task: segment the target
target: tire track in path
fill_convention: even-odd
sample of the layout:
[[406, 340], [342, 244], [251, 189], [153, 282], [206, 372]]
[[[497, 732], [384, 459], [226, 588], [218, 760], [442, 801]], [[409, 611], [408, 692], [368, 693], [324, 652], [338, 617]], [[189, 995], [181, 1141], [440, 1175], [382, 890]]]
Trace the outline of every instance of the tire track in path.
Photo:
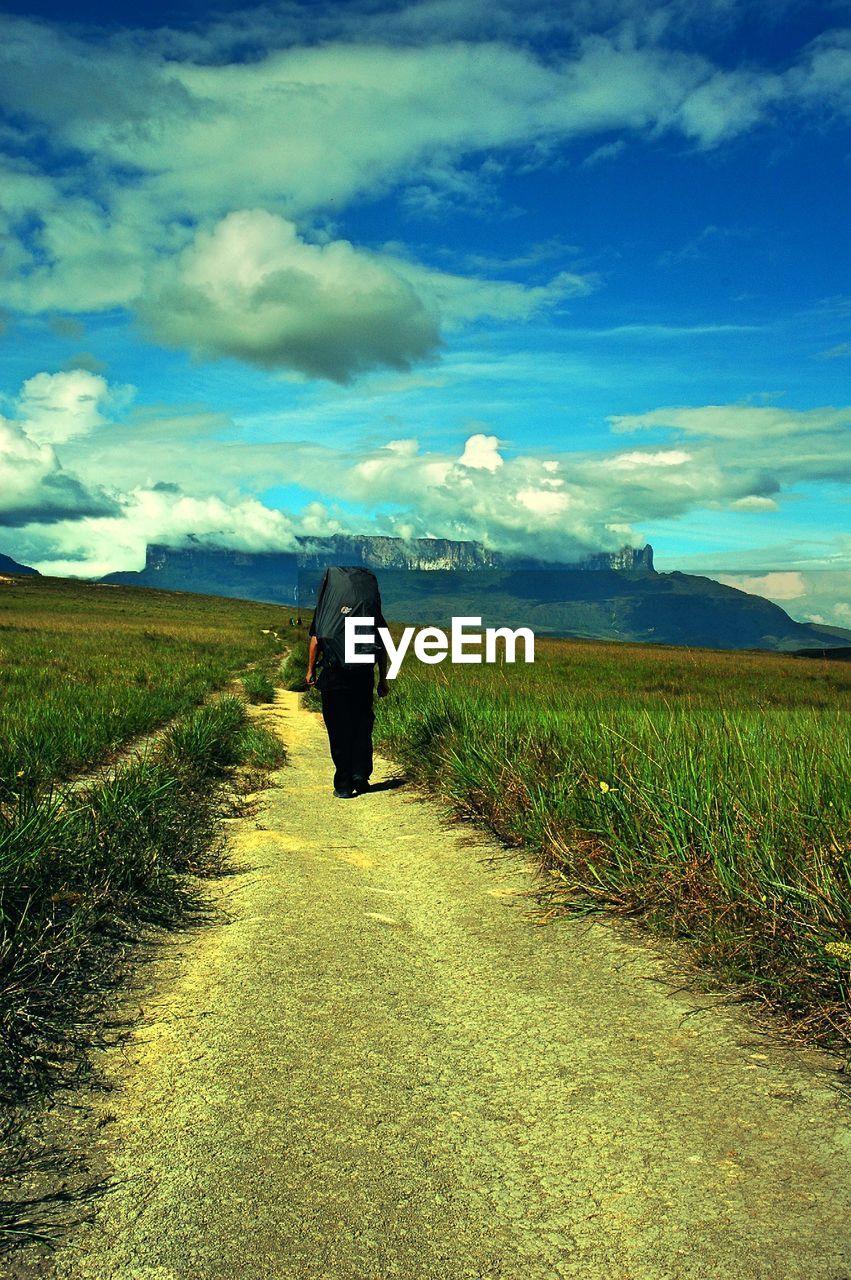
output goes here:
[[[696, 1000], [670, 991], [670, 967], [652, 948], [615, 923], [562, 921], [536, 928], [520, 895], [533, 883], [529, 865], [494, 842], [447, 823], [437, 802], [392, 786], [349, 802], [333, 801], [324, 727], [292, 694], [279, 692], [275, 708], [255, 714], [281, 731], [291, 757], [250, 818], [231, 822], [231, 846], [239, 871], [215, 888], [226, 920], [183, 935], [166, 946], [144, 1014], [127, 1045], [106, 1054], [106, 1072], [120, 1087], [101, 1106], [116, 1118], [102, 1128], [115, 1180], [92, 1222], [73, 1230], [44, 1273], [65, 1280], [556, 1280], [848, 1280], [851, 1275], [851, 1151], [844, 1107], [821, 1057], [773, 1047], [740, 1010], [716, 1006], [695, 1014]], [[376, 778], [392, 779], [394, 767], [380, 760]]]

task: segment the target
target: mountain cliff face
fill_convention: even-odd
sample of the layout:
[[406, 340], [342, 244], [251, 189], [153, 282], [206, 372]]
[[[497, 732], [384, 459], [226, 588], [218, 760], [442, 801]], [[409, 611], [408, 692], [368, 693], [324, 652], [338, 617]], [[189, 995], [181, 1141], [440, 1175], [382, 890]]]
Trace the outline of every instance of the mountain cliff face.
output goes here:
[[349, 564], [361, 564], [372, 569], [393, 568], [413, 570], [472, 570], [495, 567], [503, 563], [503, 557], [475, 542], [444, 539], [415, 539], [407, 541], [398, 538], [369, 535], [341, 535], [322, 539], [299, 539], [300, 547], [298, 554], [299, 566], [304, 569], [325, 569], [329, 563], [342, 562]]
[[377, 571], [392, 570], [471, 573], [495, 569], [569, 569], [579, 571], [619, 570], [653, 572], [652, 547], [625, 548], [613, 553], [598, 553], [558, 564], [526, 557], [507, 556], [475, 542], [433, 538], [412, 540], [370, 535], [341, 535], [322, 539], [297, 539], [296, 549], [289, 552], [247, 552], [198, 544], [177, 548], [152, 543], [147, 549], [145, 569], [139, 572], [109, 574], [105, 581], [282, 602], [296, 602], [300, 574], [306, 602], [327, 565], [337, 563], [362, 565]]
[[305, 569], [324, 569], [330, 563], [343, 561], [375, 569], [440, 570], [467, 571], [500, 568], [560, 567], [580, 570], [617, 569], [653, 571], [653, 551], [649, 544], [641, 549], [625, 547], [614, 553], [595, 553], [554, 563], [529, 557], [506, 555], [475, 542], [433, 538], [413, 539], [408, 541], [397, 538], [368, 535], [342, 535], [336, 537], [311, 540], [299, 539], [300, 547], [298, 553], [299, 567]]
[[247, 552], [231, 549], [206, 547], [200, 544], [179, 549], [152, 543], [147, 547], [145, 568], [140, 571], [117, 572], [106, 576], [102, 581], [124, 584], [264, 601], [272, 603], [295, 604], [297, 597], [299, 564], [297, 556], [290, 552]]

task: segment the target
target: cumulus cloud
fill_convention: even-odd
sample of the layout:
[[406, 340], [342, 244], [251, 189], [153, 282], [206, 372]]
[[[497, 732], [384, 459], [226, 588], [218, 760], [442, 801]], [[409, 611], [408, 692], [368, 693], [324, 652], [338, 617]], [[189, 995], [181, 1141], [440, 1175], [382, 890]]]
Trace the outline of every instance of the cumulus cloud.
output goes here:
[[360, 250], [344, 239], [312, 244], [300, 236], [294, 222], [260, 209], [233, 211], [208, 231], [199, 231], [191, 245], [157, 271], [138, 309], [153, 334], [162, 342], [211, 358], [228, 356], [269, 369], [293, 369], [307, 376], [345, 382], [374, 367], [407, 370], [439, 349], [441, 322], [454, 326], [483, 316], [522, 320], [569, 297], [590, 291], [593, 279], [563, 271], [547, 285], [529, 287], [513, 281], [488, 280], [432, 270], [401, 256]]
[[[496, 437], [477, 432], [467, 437], [460, 451], [421, 450], [415, 440], [396, 440], [358, 454], [315, 445], [285, 447], [289, 480], [309, 485], [327, 497], [382, 510], [379, 531], [406, 537], [439, 536], [480, 541], [501, 550], [557, 559], [599, 548], [615, 549], [627, 541], [640, 543], [640, 534], [623, 519], [611, 519], [608, 498], [620, 485], [593, 468], [588, 455], [539, 456], [507, 453]], [[363, 531], [364, 522], [355, 520], [356, 527]]]
[[51, 527], [49, 542], [32, 527], [24, 531], [29, 546], [34, 549], [33, 564], [43, 573], [99, 576], [118, 569], [139, 569], [144, 565], [146, 545], [154, 542], [174, 546], [202, 545], [230, 548], [247, 552], [292, 550], [295, 544], [293, 519], [284, 513], [267, 507], [254, 498], [232, 502], [213, 495], [202, 499], [184, 495], [177, 487], [157, 485], [123, 494], [120, 513], [95, 514]]
[[294, 223], [262, 210], [232, 212], [210, 232], [201, 232], [165, 273], [163, 281], [142, 305], [142, 314], [158, 338], [172, 345], [185, 346], [198, 355], [234, 357], [267, 368], [290, 367], [309, 375], [344, 382], [365, 369], [381, 366], [403, 369], [434, 352], [439, 342], [438, 317], [427, 309], [411, 285], [387, 263], [340, 240], [319, 246], [300, 239]]
[[109, 385], [102, 376], [83, 369], [76, 368], [53, 374], [42, 372], [25, 381], [18, 402], [18, 415], [30, 440], [40, 444], [59, 444], [88, 433], [106, 420], [101, 411], [110, 398]]
[[64, 470], [52, 446], [86, 433], [102, 421], [99, 405], [107, 398], [107, 388], [103, 380], [83, 371], [76, 370], [58, 374], [40, 373], [26, 382], [16, 402], [14, 418], [0, 417], [0, 526], [19, 527], [33, 521], [48, 523], [116, 513], [120, 508], [114, 497], [98, 486], [87, 484], [72, 472]]
[[[2, 186], [0, 303], [27, 312], [81, 312], [142, 304], [151, 332], [202, 354], [227, 354], [266, 366], [287, 360], [307, 374], [346, 378], [379, 362], [401, 368], [437, 348], [437, 326], [485, 315], [522, 316], [588, 288], [589, 280], [564, 273], [548, 284], [525, 289], [513, 282], [460, 280], [367, 253], [342, 241], [320, 247], [303, 238], [310, 227], [360, 197], [415, 190], [421, 203], [476, 196], [477, 184], [495, 181], [502, 167], [578, 139], [603, 139], [592, 157], [614, 156], [627, 136], [677, 135], [702, 148], [719, 146], [782, 109], [846, 110], [851, 80], [849, 41], [835, 32], [814, 43], [791, 69], [720, 68], [683, 43], [677, 4], [662, 10], [618, 4], [549, 7], [532, 15], [513, 2], [497, 5], [484, 24], [477, 6], [456, 1], [397, 7], [258, 8], [190, 30], [83, 32], [6, 15], [0, 44], [0, 105], [14, 122], [15, 145], [0, 164]], [[332, 350], [324, 367], [309, 332], [311, 307], [331, 324]], [[280, 264], [264, 260], [258, 210], [280, 221], [264, 228]], [[537, 50], [534, 38], [556, 28], [565, 32], [562, 45]], [[209, 337], [200, 317], [211, 294]], [[358, 340], [365, 315], [369, 339]], [[227, 269], [212, 261], [220, 249]]]
[[[393, 434], [386, 442], [341, 447], [322, 442], [320, 405], [308, 438], [250, 441], [223, 414], [136, 414], [115, 423], [118, 397], [102, 378], [77, 370], [74, 376], [44, 373], [28, 380], [17, 399], [16, 416], [1, 420], [2, 522], [20, 528], [22, 541], [3, 550], [27, 552], [31, 561], [91, 572], [140, 567], [147, 541], [183, 542], [191, 537], [248, 550], [289, 549], [296, 535], [343, 531], [474, 539], [502, 550], [553, 559], [643, 542], [645, 531], [694, 511], [726, 509], [748, 524], [761, 516], [771, 520], [793, 484], [834, 474], [841, 460], [851, 409], [819, 409], [807, 413], [736, 405], [681, 407], [613, 420], [619, 431], [666, 430], [672, 438], [643, 447], [632, 441], [596, 451], [556, 449], [518, 450], [475, 421], [455, 447], [425, 447], [416, 435]], [[285, 485], [311, 499], [303, 510], [280, 511], [257, 496]]]
[[459, 465], [473, 469], [494, 472], [504, 465], [504, 461], [498, 450], [498, 438], [478, 433], [469, 437], [465, 444], [464, 450], [458, 461]]

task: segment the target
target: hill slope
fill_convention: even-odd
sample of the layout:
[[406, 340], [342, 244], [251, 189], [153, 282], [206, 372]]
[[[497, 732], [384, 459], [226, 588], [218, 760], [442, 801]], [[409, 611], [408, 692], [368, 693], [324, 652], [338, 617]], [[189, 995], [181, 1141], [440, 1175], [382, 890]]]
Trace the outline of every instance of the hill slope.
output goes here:
[[28, 566], [19, 563], [6, 555], [0, 554], [0, 574], [7, 575], [28, 575], [39, 576], [38, 571]]

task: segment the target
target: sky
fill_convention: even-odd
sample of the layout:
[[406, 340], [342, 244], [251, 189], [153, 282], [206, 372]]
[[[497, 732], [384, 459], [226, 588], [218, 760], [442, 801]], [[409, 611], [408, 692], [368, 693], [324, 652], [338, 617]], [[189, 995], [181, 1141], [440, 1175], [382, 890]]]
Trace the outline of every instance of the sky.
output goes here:
[[23, 0], [0, 7], [0, 552], [47, 572], [85, 576], [142, 567], [147, 542], [288, 550], [296, 538], [343, 531], [475, 539], [502, 550], [568, 561], [586, 552], [653, 543], [658, 569], [704, 573], [776, 600], [794, 616], [851, 627], [851, 241], [851, 4], [721, 0], [619, 1], [449, 0], [214, 6], [85, 2], [74, 6]]

